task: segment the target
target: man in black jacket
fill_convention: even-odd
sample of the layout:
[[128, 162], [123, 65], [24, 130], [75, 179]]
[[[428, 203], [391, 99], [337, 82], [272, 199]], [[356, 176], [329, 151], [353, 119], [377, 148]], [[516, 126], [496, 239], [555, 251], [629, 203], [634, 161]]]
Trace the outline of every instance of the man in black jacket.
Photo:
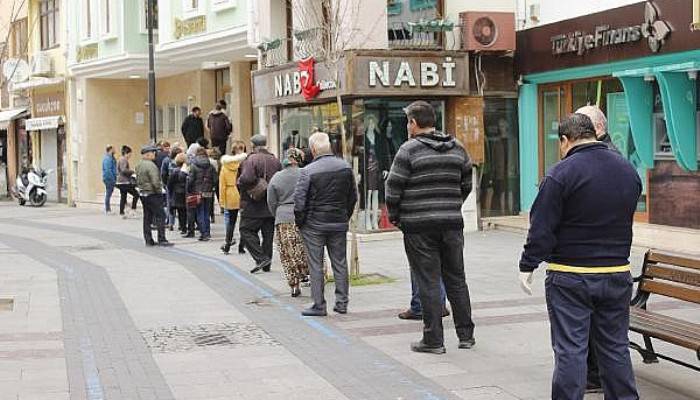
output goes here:
[[188, 149], [191, 145], [199, 140], [199, 139], [204, 137], [204, 124], [201, 117], [201, 108], [197, 106], [192, 108], [191, 113], [185, 119], [182, 124], [181, 129], [182, 134], [187, 144], [186, 149]]
[[444, 282], [446, 293], [452, 307], [454, 321], [460, 349], [468, 349], [474, 346], [474, 324], [471, 317], [471, 304], [465, 276], [463, 255], [464, 243], [462, 204], [471, 191], [471, 162], [464, 148], [452, 137], [435, 130], [435, 111], [428, 102], [418, 101], [409, 105], [405, 110], [408, 121], [408, 130], [412, 139], [401, 146], [394, 160], [386, 184], [386, 202], [390, 221], [403, 231], [405, 249], [413, 275], [416, 279], [423, 312], [424, 327], [422, 340], [411, 345], [412, 351], [439, 354], [445, 353], [442, 319], [443, 305], [440, 294], [440, 278]]
[[312, 296], [314, 304], [301, 313], [305, 316], [327, 316], [324, 288], [325, 282], [323, 267], [324, 248], [328, 250], [335, 281], [335, 304], [334, 311], [341, 314], [347, 314], [349, 285], [349, 279], [347, 261], [347, 240], [348, 222], [352, 215], [357, 201], [357, 189], [351, 166], [347, 162], [333, 155], [329, 136], [322, 132], [316, 132], [308, 140], [314, 159], [312, 163], [301, 169], [294, 196], [295, 204], [294, 210], [296, 226], [300, 227], [307, 251], [309, 263]]
[[519, 265], [521, 288], [530, 295], [533, 272], [543, 260], [549, 264], [545, 286], [547, 303], [550, 319], [552, 344], [555, 355], [555, 369], [552, 386], [552, 400], [582, 400], [586, 389], [586, 364], [589, 342], [589, 334], [593, 334], [605, 399], [636, 400], [638, 396], [628, 347], [629, 311], [632, 289], [629, 259], [632, 237], [632, 221], [642, 186], [640, 178], [631, 164], [616, 152], [597, 140], [594, 125], [586, 115], [574, 114], [559, 125], [560, 146], [564, 159], [553, 166], [542, 181], [538, 195], [530, 211], [531, 225]]

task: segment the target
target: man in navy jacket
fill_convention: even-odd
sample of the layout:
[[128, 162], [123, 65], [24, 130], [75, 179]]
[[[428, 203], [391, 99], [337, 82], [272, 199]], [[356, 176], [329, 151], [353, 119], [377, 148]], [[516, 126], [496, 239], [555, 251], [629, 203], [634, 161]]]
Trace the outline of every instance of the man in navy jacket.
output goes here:
[[632, 291], [629, 257], [632, 239], [632, 227], [633, 217], [642, 187], [641, 180], [632, 165], [620, 155], [597, 140], [594, 127], [589, 117], [582, 114], [574, 114], [561, 122], [559, 129], [560, 145], [564, 159], [552, 167], [542, 181], [539, 193], [531, 209], [531, 225], [520, 263], [520, 284], [526, 293], [531, 294], [532, 273], [543, 260], [549, 264], [545, 284], [547, 304], [550, 317], [552, 346], [555, 354], [555, 368], [552, 387], [552, 400], [583, 400], [586, 387], [586, 360], [588, 352], [589, 332], [595, 337], [603, 389], [606, 398], [625, 400], [638, 399], [628, 346], [629, 308]]
[[114, 155], [115, 151], [112, 145], [107, 145], [105, 153], [102, 162], [102, 176], [105, 187], [105, 197], [104, 201], [105, 213], [111, 213], [111, 197], [116, 184], [117, 174], [117, 163]]

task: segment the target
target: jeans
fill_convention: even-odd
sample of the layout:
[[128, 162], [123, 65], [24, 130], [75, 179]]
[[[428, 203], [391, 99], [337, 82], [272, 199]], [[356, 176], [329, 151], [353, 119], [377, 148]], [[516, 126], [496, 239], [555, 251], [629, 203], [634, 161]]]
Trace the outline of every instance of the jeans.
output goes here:
[[463, 258], [464, 236], [462, 230], [449, 230], [418, 233], [404, 233], [404, 243], [410, 266], [418, 286], [419, 297], [421, 301], [424, 326], [423, 333], [423, 343], [430, 347], [439, 347], [444, 345], [442, 318], [443, 305], [441, 297], [440, 279], [444, 283], [446, 294], [452, 307], [452, 312], [457, 335], [460, 340], [466, 340], [473, 337], [474, 329], [474, 324], [471, 317], [471, 306], [469, 293], [465, 275]]
[[[419, 294], [419, 290], [417, 280], [414, 275], [413, 271], [411, 271], [411, 285], [412, 293], [410, 307], [411, 312], [416, 315], [422, 315], [422, 308]], [[446, 299], [445, 287], [442, 280], [440, 280], [441, 298], [442, 303], [444, 308]]]
[[154, 194], [153, 195], [143, 196], [142, 201], [144, 211], [143, 216], [143, 234], [145, 242], [148, 244], [154, 243], [151, 230], [151, 224], [155, 224], [157, 226], [158, 236], [158, 242], [165, 242], [166, 240], [164, 222], [165, 224], [165, 215], [163, 211], [163, 195]]
[[210, 230], [209, 207], [209, 198], [202, 198], [202, 200], [196, 209], [196, 216], [197, 222], [199, 226], [200, 232], [200, 237], [205, 238], [211, 237]]
[[331, 232], [324, 232], [309, 228], [302, 228], [301, 232], [307, 252], [312, 296], [314, 302], [313, 308], [320, 310], [326, 310], [326, 303], [324, 294], [325, 280], [323, 268], [324, 249], [328, 250], [335, 282], [335, 297], [336, 307], [346, 310], [349, 299], [349, 280], [347, 260], [347, 231]]
[[630, 272], [607, 274], [580, 274], [556, 272], [548, 272], [545, 282], [545, 290], [551, 328], [551, 337], [555, 360], [551, 396], [553, 400], [583, 400], [586, 387], [589, 334], [593, 335], [597, 353], [600, 376], [605, 399], [638, 400], [638, 396], [630, 357], [628, 332], [629, 326], [629, 307], [632, 291], [632, 278]]
[[[264, 262], [271, 261], [273, 250], [274, 226], [275, 218], [254, 218], [242, 216], [239, 229], [241, 235], [241, 239], [252, 257], [258, 265]], [[262, 244], [260, 240], [259, 232], [262, 236]]]
[[233, 241], [233, 236], [237, 219], [239, 209], [225, 209], [224, 213], [225, 233], [226, 231], [225, 238], [225, 243], [230, 246]]
[[124, 215], [125, 208], [127, 201], [127, 194], [130, 194], [132, 197], [132, 202], [131, 206], [132, 210], [136, 210], [139, 198], [139, 195], [134, 184], [121, 184], [117, 186], [120, 191], [120, 215]]
[[115, 183], [109, 182], [104, 182], [105, 186], [105, 196], [104, 203], [105, 211], [107, 212], [111, 212], [111, 199], [113, 192], [115, 188]]

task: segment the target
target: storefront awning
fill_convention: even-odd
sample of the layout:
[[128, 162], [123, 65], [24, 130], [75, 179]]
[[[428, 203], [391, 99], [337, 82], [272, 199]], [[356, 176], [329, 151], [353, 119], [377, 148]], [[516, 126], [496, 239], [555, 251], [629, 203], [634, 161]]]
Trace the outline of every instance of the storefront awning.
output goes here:
[[25, 127], [27, 131], [33, 131], [49, 129], [56, 129], [61, 123], [61, 116], [51, 116], [47, 117], [28, 119], [25, 122]]
[[9, 122], [19, 117], [19, 116], [27, 111], [26, 108], [20, 108], [14, 109], [4, 111], [0, 111], [0, 129], [4, 130], [8, 128]]

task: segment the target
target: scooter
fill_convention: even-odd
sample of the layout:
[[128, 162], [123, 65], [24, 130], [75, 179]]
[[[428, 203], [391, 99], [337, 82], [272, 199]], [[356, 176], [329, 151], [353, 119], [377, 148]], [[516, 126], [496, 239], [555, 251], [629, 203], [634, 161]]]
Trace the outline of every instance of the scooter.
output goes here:
[[47, 200], [47, 193], [46, 189], [48, 176], [52, 171], [51, 169], [47, 170], [38, 169], [31, 169], [25, 174], [19, 175], [16, 180], [15, 197], [16, 197], [20, 206], [24, 206], [27, 202], [36, 207], [40, 207], [44, 205]]

